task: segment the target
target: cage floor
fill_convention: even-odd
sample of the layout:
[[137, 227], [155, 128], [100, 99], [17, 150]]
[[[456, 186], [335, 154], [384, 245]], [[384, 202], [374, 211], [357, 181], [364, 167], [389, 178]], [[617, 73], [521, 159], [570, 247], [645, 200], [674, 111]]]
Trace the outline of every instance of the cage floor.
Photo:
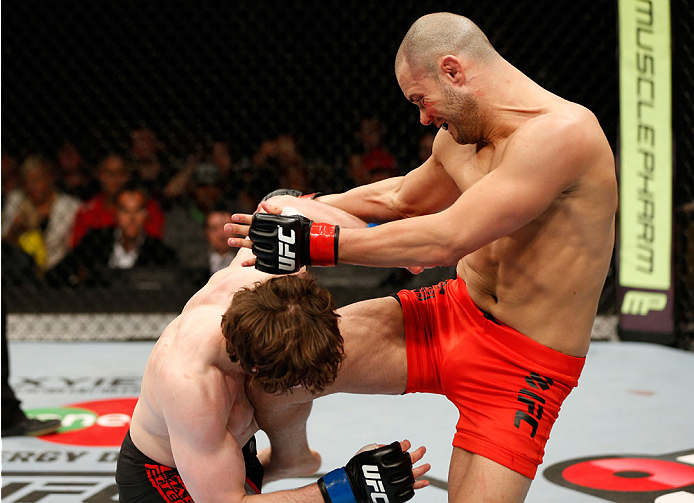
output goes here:
[[[545, 459], [531, 488], [527, 502], [655, 501], [671, 503], [694, 502], [694, 353], [643, 343], [593, 342], [579, 387], [567, 398], [546, 449]], [[116, 455], [138, 393], [141, 373], [153, 342], [81, 342], [59, 343], [11, 341], [10, 346], [10, 381], [28, 413], [62, 416], [63, 432], [44, 438], [14, 437], [2, 439], [2, 502], [117, 502], [117, 493], [113, 477]], [[446, 478], [457, 411], [443, 396], [418, 394], [403, 396], [334, 395], [316, 400], [309, 422], [310, 444], [324, 456], [321, 473], [342, 465], [364, 444], [408, 438], [416, 445], [427, 445], [432, 486], [417, 493], [413, 502], [446, 502]], [[311, 483], [313, 478], [280, 481], [266, 486], [265, 492]], [[258, 437], [260, 447], [267, 446], [267, 439], [261, 432]]]

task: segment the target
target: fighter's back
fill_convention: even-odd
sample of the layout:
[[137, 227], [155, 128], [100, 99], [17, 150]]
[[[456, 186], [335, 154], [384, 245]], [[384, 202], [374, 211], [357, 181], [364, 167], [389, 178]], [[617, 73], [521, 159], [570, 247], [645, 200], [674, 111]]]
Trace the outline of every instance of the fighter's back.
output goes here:
[[214, 386], [218, 398], [229, 410], [228, 426], [242, 446], [257, 429], [253, 417], [253, 410], [244, 392], [245, 375], [232, 365], [226, 353], [225, 342], [220, 328], [222, 316], [228, 307], [234, 293], [246, 286], [250, 287], [266, 275], [252, 268], [242, 268], [237, 262], [215, 274], [205, 286], [190, 299], [179, 316], [168, 325], [153, 348], [144, 371], [140, 396], [134, 412], [130, 430], [133, 441], [144, 454], [167, 466], [175, 466], [170, 444], [166, 414], [173, 409], [185, 412], [186, 395], [175, 397], [175, 404], [170, 403], [182, 379], [190, 381], [204, 381], [206, 385]]

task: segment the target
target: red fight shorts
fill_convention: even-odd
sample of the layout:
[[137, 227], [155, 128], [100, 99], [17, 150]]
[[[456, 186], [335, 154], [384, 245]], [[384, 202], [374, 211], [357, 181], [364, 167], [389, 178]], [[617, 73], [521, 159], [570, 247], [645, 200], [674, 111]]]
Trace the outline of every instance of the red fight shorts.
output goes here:
[[416, 290], [401, 290], [397, 295], [403, 310], [406, 340], [408, 371], [407, 393], [420, 392], [443, 394], [456, 405], [460, 414], [453, 445], [494, 461], [532, 479], [543, 459], [545, 445], [564, 399], [577, 384], [585, 359], [567, 355], [542, 345], [517, 331], [492, 319], [477, 307], [470, 297], [464, 282], [460, 278], [441, 282], [437, 285]]

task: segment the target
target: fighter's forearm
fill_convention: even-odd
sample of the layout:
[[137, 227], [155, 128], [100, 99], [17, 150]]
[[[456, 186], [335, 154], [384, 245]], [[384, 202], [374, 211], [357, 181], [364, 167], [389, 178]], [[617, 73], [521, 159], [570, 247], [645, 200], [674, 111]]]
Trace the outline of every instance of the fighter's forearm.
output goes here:
[[397, 209], [395, 195], [404, 177], [396, 177], [357, 187], [343, 193], [323, 195], [316, 200], [341, 209], [367, 222], [377, 223], [390, 221], [402, 218], [402, 213]]
[[247, 496], [243, 499], [243, 503], [326, 503], [316, 482], [312, 484], [298, 489], [274, 492], [256, 495]]
[[465, 239], [442, 214], [437, 214], [411, 218], [387, 223], [370, 229], [340, 229], [338, 245], [338, 261], [342, 263], [380, 267], [397, 267], [420, 266], [428, 267], [453, 265], [466, 254], [474, 250], [474, 246], [465, 246]]
[[299, 198], [291, 196], [285, 195], [271, 198], [264, 204], [271, 205], [278, 212], [287, 207], [291, 207], [295, 209], [303, 215], [312, 220], [338, 225], [342, 228], [355, 228], [366, 227], [367, 223], [361, 219], [337, 207], [315, 200]]

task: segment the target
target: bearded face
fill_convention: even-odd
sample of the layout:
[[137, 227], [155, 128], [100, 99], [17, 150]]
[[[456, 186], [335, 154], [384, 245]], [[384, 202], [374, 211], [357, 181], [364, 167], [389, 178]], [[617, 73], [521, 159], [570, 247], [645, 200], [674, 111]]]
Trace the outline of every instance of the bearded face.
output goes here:
[[439, 81], [439, 85], [442, 93], [445, 99], [440, 116], [446, 123], [442, 126], [447, 129], [457, 143], [462, 144], [470, 144], [477, 143], [481, 138], [481, 129], [480, 125], [481, 121], [478, 101], [471, 94], [459, 91]]

